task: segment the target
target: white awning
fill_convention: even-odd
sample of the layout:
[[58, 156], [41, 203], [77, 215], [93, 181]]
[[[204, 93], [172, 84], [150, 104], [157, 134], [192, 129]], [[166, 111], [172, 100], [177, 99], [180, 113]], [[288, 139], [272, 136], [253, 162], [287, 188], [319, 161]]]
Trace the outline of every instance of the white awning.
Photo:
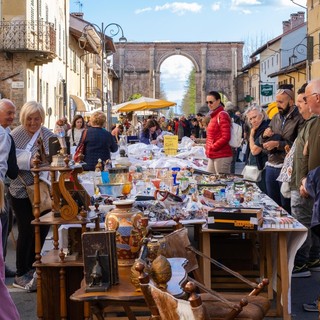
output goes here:
[[80, 97], [75, 95], [70, 95], [70, 97], [74, 102], [76, 106], [76, 111], [79, 112], [86, 112], [90, 110], [90, 107], [88, 103]]

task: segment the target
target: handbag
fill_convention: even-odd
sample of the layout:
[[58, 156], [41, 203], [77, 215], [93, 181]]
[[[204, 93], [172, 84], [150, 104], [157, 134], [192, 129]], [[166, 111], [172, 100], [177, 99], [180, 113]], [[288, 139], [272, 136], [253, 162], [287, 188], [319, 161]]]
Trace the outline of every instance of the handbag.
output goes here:
[[74, 155], [74, 158], [73, 158], [76, 163], [78, 163], [82, 162], [84, 156], [85, 150], [85, 146], [84, 142], [86, 138], [87, 133], [87, 129], [85, 130], [84, 130], [77, 148]]
[[262, 171], [263, 170], [259, 170], [257, 166], [251, 165], [246, 165], [243, 170], [242, 173], [244, 179], [247, 180], [255, 182], [257, 182], [261, 181]]
[[[40, 180], [39, 182], [40, 196], [40, 201], [39, 205], [40, 213], [51, 210], [52, 208], [52, 204], [51, 195], [50, 191], [49, 186], [46, 182]], [[33, 207], [34, 205], [34, 198], [35, 184], [29, 185], [28, 186], [19, 174], [20, 181], [21, 180], [25, 187], [28, 195], [28, 197], [32, 205]]]

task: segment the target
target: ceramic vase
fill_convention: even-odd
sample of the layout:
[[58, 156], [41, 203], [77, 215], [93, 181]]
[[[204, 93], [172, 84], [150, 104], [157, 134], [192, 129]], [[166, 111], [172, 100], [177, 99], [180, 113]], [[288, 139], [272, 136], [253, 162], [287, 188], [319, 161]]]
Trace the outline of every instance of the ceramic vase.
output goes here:
[[145, 227], [143, 221], [143, 214], [137, 209], [132, 207], [134, 200], [119, 200], [112, 203], [117, 207], [110, 211], [105, 220], [105, 226], [107, 230], [116, 230], [116, 240], [118, 263], [119, 266], [126, 266], [133, 265], [134, 261], [138, 258], [142, 239], [145, 234]]

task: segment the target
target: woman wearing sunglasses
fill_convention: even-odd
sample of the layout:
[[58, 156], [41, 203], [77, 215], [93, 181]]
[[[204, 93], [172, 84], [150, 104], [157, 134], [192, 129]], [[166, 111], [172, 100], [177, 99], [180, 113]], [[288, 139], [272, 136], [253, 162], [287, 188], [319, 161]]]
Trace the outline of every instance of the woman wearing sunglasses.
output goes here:
[[206, 102], [209, 108], [211, 120], [210, 121], [207, 128], [206, 155], [208, 158], [208, 164], [207, 171], [208, 171], [214, 174], [226, 173], [230, 173], [230, 168], [233, 156], [231, 147], [230, 147], [229, 143], [231, 136], [231, 120], [227, 112], [224, 111], [224, 106], [221, 101], [221, 97], [219, 93], [215, 91], [212, 91], [207, 94], [207, 98]]

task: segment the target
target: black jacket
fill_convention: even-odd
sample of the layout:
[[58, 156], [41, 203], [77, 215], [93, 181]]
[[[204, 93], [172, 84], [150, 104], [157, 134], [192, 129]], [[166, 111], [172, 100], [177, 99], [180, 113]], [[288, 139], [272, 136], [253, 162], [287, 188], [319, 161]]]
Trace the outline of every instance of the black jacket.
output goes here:
[[314, 203], [311, 222], [311, 229], [316, 235], [320, 236], [320, 166], [315, 169], [310, 171], [307, 176], [306, 185], [306, 189], [310, 196], [314, 199]]
[[16, 150], [15, 143], [11, 135], [9, 133], [9, 135], [11, 139], [11, 146], [7, 162], [8, 168], [6, 174], [6, 176], [10, 178], [11, 179], [16, 179], [18, 176], [19, 168], [17, 164]]

